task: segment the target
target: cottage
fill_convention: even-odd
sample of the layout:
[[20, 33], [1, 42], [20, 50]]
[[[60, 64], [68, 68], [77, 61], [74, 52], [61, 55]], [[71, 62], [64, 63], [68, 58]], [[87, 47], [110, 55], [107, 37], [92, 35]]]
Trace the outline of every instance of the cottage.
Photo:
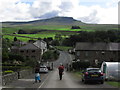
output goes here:
[[47, 51], [47, 43], [45, 41], [39, 40], [33, 43], [29, 43], [20, 47], [20, 48], [14, 46], [11, 51], [14, 53], [17, 53], [25, 57], [26, 58], [36, 59], [36, 60], [40, 61], [44, 52]]
[[77, 44], [76, 42], [75, 51], [75, 58], [80, 60], [83, 61], [90, 61], [91, 65], [97, 65], [98, 63], [102, 63], [104, 61], [116, 61], [120, 60], [120, 58], [118, 56], [120, 53], [120, 43], [96, 43], [82, 42], [78, 42]]

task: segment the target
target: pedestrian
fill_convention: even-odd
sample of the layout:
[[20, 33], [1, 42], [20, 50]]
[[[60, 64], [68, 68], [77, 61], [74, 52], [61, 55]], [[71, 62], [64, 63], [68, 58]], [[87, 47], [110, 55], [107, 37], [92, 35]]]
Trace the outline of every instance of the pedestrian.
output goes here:
[[60, 65], [58, 68], [59, 72], [59, 76], [60, 80], [62, 80], [62, 76], [64, 71], [64, 67], [61, 62]]
[[39, 66], [36, 66], [35, 71], [35, 83], [37, 83], [37, 81], [41, 82], [39, 71]]

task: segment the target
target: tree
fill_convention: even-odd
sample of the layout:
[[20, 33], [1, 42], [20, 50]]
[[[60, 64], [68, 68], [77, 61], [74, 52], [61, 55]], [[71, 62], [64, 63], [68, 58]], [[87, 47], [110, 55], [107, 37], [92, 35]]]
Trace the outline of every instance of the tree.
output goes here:
[[27, 59], [24, 64], [25, 66], [29, 66], [33, 68], [38, 64], [37, 60], [31, 59]]
[[60, 34], [56, 34], [55, 37], [55, 39], [61, 41], [62, 39], [62, 35]]
[[78, 26], [72, 26], [71, 29], [82, 29]]
[[3, 51], [2, 54], [2, 61], [5, 62], [9, 60], [9, 57], [7, 52]]
[[11, 54], [9, 54], [9, 58], [11, 61], [15, 60], [24, 62], [25, 61], [24, 57], [18, 54], [9, 53]]
[[38, 40], [42, 40], [39, 36]]
[[18, 34], [26, 34], [28, 33], [24, 30], [20, 29], [18, 32]]
[[51, 44], [51, 45], [55, 46], [59, 46], [60, 44], [58, 40], [53, 40]]
[[14, 41], [17, 41], [17, 37], [14, 37]]

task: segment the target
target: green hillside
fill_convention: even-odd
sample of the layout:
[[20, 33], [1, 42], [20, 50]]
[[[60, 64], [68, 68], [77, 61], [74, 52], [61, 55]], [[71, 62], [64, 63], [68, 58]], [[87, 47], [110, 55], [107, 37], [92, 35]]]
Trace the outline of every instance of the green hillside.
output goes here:
[[[30, 33], [31, 32], [37, 31], [36, 35], [33, 35], [27, 34], [23, 36], [37, 37], [38, 37], [38, 36], [42, 38], [47, 37], [54, 37], [56, 33], [62, 34], [60, 33], [64, 32], [62, 33], [67, 34], [69, 35], [73, 33], [74, 34], [79, 32], [80, 31], [87, 31], [89, 32], [99, 30], [104, 30], [102, 31], [110, 30], [114, 30], [118, 29], [118, 25], [112, 24], [87, 24], [80, 21], [78, 21], [74, 19], [71, 17], [56, 17], [47, 19], [39, 20], [38, 20], [26, 22], [3, 22], [2, 25], [2, 34], [3, 32], [4, 37], [12, 38], [14, 37], [12, 36], [8, 36], [10, 37], [4, 35], [5, 34], [12, 34], [19, 31], [20, 29]], [[71, 29], [72, 26], [78, 26], [82, 29]], [[21, 38], [20, 36], [19, 38]]]

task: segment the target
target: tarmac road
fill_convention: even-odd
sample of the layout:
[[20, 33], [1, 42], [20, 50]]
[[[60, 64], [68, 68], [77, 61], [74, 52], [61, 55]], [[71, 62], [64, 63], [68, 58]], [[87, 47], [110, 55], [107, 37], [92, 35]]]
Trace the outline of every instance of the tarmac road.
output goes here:
[[[66, 71], [64, 72], [63, 79], [61, 80], [59, 80], [58, 70], [57, 68], [61, 62], [62, 63], [64, 64], [64, 65], [70, 62], [71, 62], [74, 57], [73, 57], [69, 54], [66, 52], [64, 52], [60, 51], [60, 56], [58, 60], [54, 62], [54, 70], [50, 72], [47, 74], [41, 74], [42, 82], [40, 83], [33, 83], [34, 81], [34, 74], [29, 77], [25, 79], [21, 79], [17, 81], [12, 83], [7, 86], [8, 88], [10, 87], [13, 89], [8, 89], [9, 90], [17, 90], [13, 88], [22, 88], [22, 90], [33, 90], [33, 89], [30, 88], [34, 88], [34, 90], [41, 90], [39, 89], [44, 88], [83, 88], [81, 89], [88, 88], [95, 88], [100, 90], [102, 87], [102, 89], [107, 88], [105, 89], [110, 88], [108, 89], [113, 88], [115, 90], [114, 88], [116, 87], [113, 87], [105, 83], [104, 84], [96, 83], [90, 83], [86, 84], [82, 83], [80, 78], [75, 76], [74, 74]], [[3, 89], [3, 90], [7, 90], [7, 89]]]
[[69, 54], [66, 52], [64, 52], [60, 51], [60, 56], [58, 60], [54, 62], [54, 70], [48, 75], [44, 81], [39, 87], [40, 88], [115, 88], [111, 86], [106, 84], [107, 83], [102, 84], [96, 83], [92, 83], [84, 84], [82, 83], [80, 78], [76, 77], [73, 73], [67, 72], [65, 71], [63, 76], [63, 80], [59, 80], [59, 76], [57, 67], [58, 67], [60, 63], [64, 63], [62, 64], [65, 65], [70, 62], [71, 62], [74, 57], [73, 57]]
[[40, 88], [115, 88], [105, 83], [104, 84], [96, 83], [90, 83], [86, 84], [82, 83], [80, 78], [76, 77], [73, 73], [68, 72], [64, 72], [63, 79], [61, 80], [59, 80], [58, 70], [56, 69], [50, 73], [45, 80], [39, 87]]
[[75, 57], [66, 52], [62, 51], [60, 51], [60, 55], [58, 60], [54, 62], [53, 61], [54, 65], [55, 68], [59, 66], [61, 62], [64, 66], [65, 65], [68, 64], [69, 62], [70, 64], [73, 59]]

